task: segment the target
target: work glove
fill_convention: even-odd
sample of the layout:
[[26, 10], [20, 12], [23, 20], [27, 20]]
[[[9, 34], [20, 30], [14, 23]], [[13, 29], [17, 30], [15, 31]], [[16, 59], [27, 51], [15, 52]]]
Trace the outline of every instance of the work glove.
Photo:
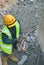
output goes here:
[[19, 41], [19, 39], [17, 38], [15, 39], [12, 40], [13, 45], [14, 43], [18, 43]]
[[15, 42], [19, 43], [19, 41], [20, 41], [18, 37], [17, 39], [16, 37]]

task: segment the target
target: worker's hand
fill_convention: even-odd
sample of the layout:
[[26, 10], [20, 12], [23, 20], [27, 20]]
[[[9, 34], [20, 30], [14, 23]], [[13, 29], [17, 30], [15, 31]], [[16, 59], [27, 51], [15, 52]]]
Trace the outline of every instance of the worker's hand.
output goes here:
[[17, 38], [13, 41], [18, 42], [19, 42], [19, 38]]

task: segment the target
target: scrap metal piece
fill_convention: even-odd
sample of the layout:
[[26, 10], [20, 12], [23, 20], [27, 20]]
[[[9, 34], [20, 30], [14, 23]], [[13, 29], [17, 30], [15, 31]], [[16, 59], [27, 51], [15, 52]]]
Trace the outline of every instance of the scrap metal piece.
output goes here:
[[27, 55], [23, 55], [22, 58], [18, 63], [18, 65], [23, 65], [24, 63], [24, 61], [25, 63], [27, 59]]

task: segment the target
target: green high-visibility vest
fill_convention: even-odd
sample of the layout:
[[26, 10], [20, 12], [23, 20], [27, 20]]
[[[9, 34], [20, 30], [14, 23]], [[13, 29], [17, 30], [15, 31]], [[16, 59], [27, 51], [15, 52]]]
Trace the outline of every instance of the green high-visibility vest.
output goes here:
[[[8, 54], [11, 54], [12, 52], [12, 44], [3, 43], [2, 38], [2, 34], [0, 32], [0, 46], [2, 51]], [[2, 32], [2, 33], [6, 33], [4, 34], [8, 35], [9, 39], [12, 39], [12, 36], [8, 28], [6, 27], [8, 26], [4, 26]], [[18, 39], [20, 32], [20, 26], [18, 22], [18, 21], [15, 22], [16, 30], [16, 36]]]

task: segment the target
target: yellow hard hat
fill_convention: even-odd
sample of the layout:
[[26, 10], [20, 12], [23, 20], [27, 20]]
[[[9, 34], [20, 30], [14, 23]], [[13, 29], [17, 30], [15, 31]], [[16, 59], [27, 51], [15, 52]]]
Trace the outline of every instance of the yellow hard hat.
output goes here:
[[4, 16], [4, 24], [8, 26], [14, 23], [16, 19], [15, 17], [9, 14], [8, 14]]

